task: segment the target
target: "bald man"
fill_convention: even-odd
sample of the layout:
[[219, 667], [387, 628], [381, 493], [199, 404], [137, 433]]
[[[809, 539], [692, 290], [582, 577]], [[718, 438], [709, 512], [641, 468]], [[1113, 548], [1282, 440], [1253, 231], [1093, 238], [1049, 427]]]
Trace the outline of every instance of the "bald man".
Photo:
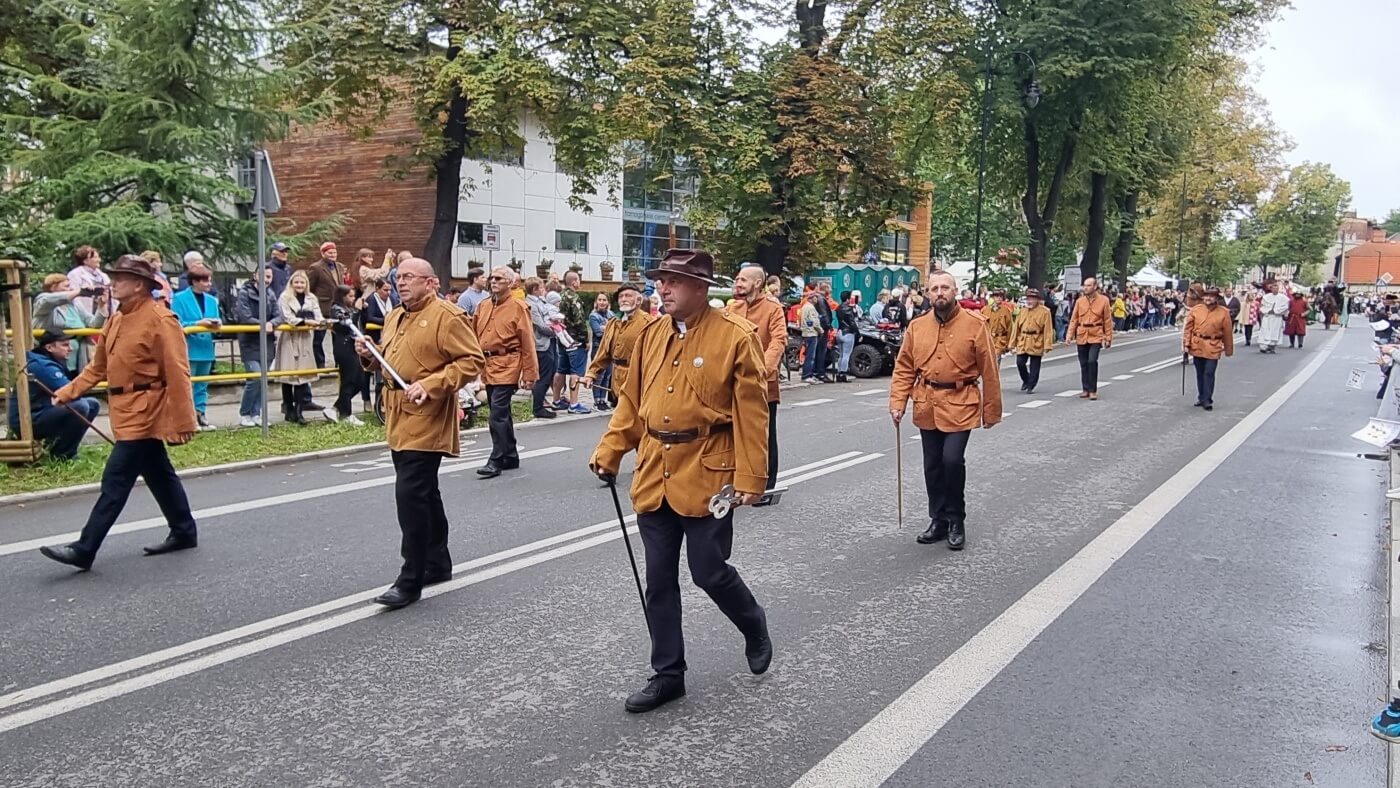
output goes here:
[[1078, 397], [1097, 401], [1099, 357], [1101, 351], [1110, 348], [1113, 337], [1113, 324], [1110, 300], [1098, 290], [1097, 281], [1093, 276], [1083, 280], [1080, 298], [1076, 300], [1068, 325], [1066, 343], [1076, 345], [1081, 372], [1082, 391]]
[[[439, 486], [439, 470], [443, 457], [459, 455], [460, 437], [456, 395], [459, 389], [482, 373], [484, 357], [466, 312], [438, 296], [438, 280], [427, 260], [411, 258], [398, 265], [397, 279], [401, 303], [386, 316], [380, 337], [379, 352], [407, 386], [403, 388], [388, 370], [383, 370], [386, 435], [396, 473], [395, 494], [403, 563], [398, 579], [374, 601], [393, 610], [417, 602], [425, 585], [446, 581], [452, 577], [452, 562], [447, 546], [448, 526]], [[357, 340], [356, 349], [368, 371], [380, 370], [380, 365], [363, 338]]]
[[[733, 288], [734, 297], [727, 306], [726, 311], [749, 322], [756, 330], [763, 355], [769, 415], [768, 432], [768, 471], [767, 490], [777, 487], [778, 460], [778, 446], [776, 428], [779, 399], [778, 372], [785, 352], [787, 340], [787, 326], [783, 307], [779, 301], [765, 292], [765, 272], [760, 266], [752, 265], [741, 269], [735, 277]], [[766, 494], [756, 505], [766, 505], [770, 497]]]
[[502, 471], [519, 468], [520, 462], [511, 413], [511, 399], [518, 388], [530, 389], [540, 376], [530, 315], [524, 301], [513, 297], [512, 292], [517, 280], [515, 272], [506, 266], [492, 270], [487, 281], [490, 297], [478, 304], [474, 317], [474, 328], [487, 358], [484, 376], [490, 413], [489, 426], [492, 442], [492, 452], [487, 463], [476, 472], [483, 480], [498, 477]]

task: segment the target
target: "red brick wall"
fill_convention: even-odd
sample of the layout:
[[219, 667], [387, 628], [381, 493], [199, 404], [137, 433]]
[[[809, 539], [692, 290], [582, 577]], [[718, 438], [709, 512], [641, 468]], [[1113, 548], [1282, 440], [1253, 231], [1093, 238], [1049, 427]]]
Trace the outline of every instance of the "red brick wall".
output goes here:
[[[294, 128], [289, 140], [268, 145], [283, 205], [277, 220], [292, 220], [299, 229], [341, 210], [350, 217], [338, 237], [328, 239], [337, 242], [340, 262], [351, 264], [359, 247], [374, 249], [378, 264], [387, 248], [421, 253], [431, 229], [435, 203], [434, 188], [426, 168], [418, 168], [401, 179], [392, 179], [384, 161], [391, 156], [406, 157], [421, 134], [406, 103], [394, 107], [372, 136], [363, 140], [340, 126], [329, 124]], [[300, 266], [316, 260], [315, 248], [307, 250], [297, 262]]]

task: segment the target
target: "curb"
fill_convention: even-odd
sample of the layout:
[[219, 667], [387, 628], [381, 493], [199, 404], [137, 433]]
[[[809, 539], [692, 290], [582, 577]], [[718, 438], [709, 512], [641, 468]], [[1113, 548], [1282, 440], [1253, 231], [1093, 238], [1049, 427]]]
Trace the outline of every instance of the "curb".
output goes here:
[[[1400, 522], [1400, 500], [1388, 500], [1388, 551], [1387, 590], [1388, 606], [1387, 629], [1387, 687], [1382, 696], [1386, 702], [1400, 694], [1396, 684], [1400, 679], [1400, 537], [1397, 533], [1397, 526]], [[1400, 763], [1394, 746], [1387, 746], [1387, 785], [1391, 788], [1400, 788]], [[1400, 488], [1400, 453], [1392, 449], [1389, 453], [1389, 489]]]

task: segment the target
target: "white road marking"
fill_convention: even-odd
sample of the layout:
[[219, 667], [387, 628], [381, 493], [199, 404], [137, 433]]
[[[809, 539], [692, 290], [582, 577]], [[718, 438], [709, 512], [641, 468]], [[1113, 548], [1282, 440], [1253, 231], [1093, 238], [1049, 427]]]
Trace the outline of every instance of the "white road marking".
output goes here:
[[1130, 510], [1043, 581], [1038, 584], [823, 759], [794, 783], [794, 788], [874, 788], [887, 780], [1141, 539], [1287, 402], [1318, 370], [1340, 338], [1340, 333], [1310, 363], [1228, 432]]
[[790, 408], [794, 408], [811, 406], [829, 403], [834, 401], [834, 399], [828, 398], [821, 398], [817, 399], [793, 403], [789, 405]]
[[1098, 381], [1097, 384], [1098, 388], [1101, 388], [1113, 385], [1113, 381]]
[[1039, 408], [1053, 403], [1049, 400], [1035, 400], [1029, 402], [1023, 403], [1018, 406], [1019, 408], [1034, 409]]
[[1178, 355], [1172, 358], [1149, 365], [1148, 366], [1132, 370], [1135, 373], [1151, 373], [1180, 364], [1181, 357]]
[[859, 397], [870, 396], [884, 393], [888, 393], [888, 389], [880, 388], [876, 389], [871, 389], [855, 392], [850, 396]]
[[1053, 396], [1060, 398], [1076, 397], [1082, 393], [1082, 390], [1067, 390], [1058, 393]]
[[1131, 374], [1123, 374], [1121, 375], [1113, 376], [1112, 380], [1117, 381], [1125, 381], [1133, 378], [1135, 376]]
[[[380, 586], [178, 645], [0, 696], [0, 709], [10, 708], [154, 666], [320, 616], [373, 599], [384, 589]], [[217, 658], [222, 651], [104, 687], [0, 718], [0, 733], [177, 677], [356, 621], [382, 611], [370, 606], [262, 638], [273, 643], [247, 651], [245, 647], [263, 642], [258, 639], [228, 650], [237, 653], [226, 658]], [[619, 531], [598, 540], [597, 534], [617, 527], [617, 520], [609, 520], [454, 565], [454, 573], [466, 572], [507, 561], [579, 539], [583, 541], [425, 589], [425, 598], [469, 585], [609, 541], [620, 535]], [[884, 455], [850, 451], [780, 472], [779, 480], [789, 486], [875, 459]], [[626, 515], [625, 522], [635, 522], [636, 514]], [[286, 637], [290, 631], [302, 633], [294, 637]], [[150, 677], [158, 674], [166, 677], [151, 681]], [[185, 669], [195, 662], [202, 667]]]
[[[196, 522], [225, 515], [244, 513], [248, 511], [336, 495], [347, 492], [395, 484], [394, 476], [352, 482], [202, 509], [193, 511]], [[0, 545], [0, 556], [35, 550], [45, 545], [74, 542], [80, 534], [73, 532]], [[118, 524], [111, 529], [110, 534], [120, 534], [168, 526], [165, 517], [159, 516]], [[555, 446], [520, 452], [521, 460], [569, 451], [569, 447]], [[476, 463], [470, 461], [454, 460], [442, 464], [440, 475], [462, 471]]]

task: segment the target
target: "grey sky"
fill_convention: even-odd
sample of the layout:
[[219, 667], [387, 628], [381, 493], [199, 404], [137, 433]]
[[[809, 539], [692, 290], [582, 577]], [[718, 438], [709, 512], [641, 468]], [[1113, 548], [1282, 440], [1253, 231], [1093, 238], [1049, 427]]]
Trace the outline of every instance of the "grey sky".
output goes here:
[[1400, 101], [1392, 90], [1396, 73], [1393, 36], [1400, 27], [1400, 3], [1395, 0], [1293, 0], [1294, 6], [1267, 30], [1267, 43], [1251, 57], [1260, 75], [1256, 88], [1269, 105], [1274, 120], [1297, 144], [1287, 158], [1292, 164], [1308, 161], [1325, 162], [1352, 185], [1354, 207], [1361, 216], [1381, 219], [1392, 208], [1400, 208]]

